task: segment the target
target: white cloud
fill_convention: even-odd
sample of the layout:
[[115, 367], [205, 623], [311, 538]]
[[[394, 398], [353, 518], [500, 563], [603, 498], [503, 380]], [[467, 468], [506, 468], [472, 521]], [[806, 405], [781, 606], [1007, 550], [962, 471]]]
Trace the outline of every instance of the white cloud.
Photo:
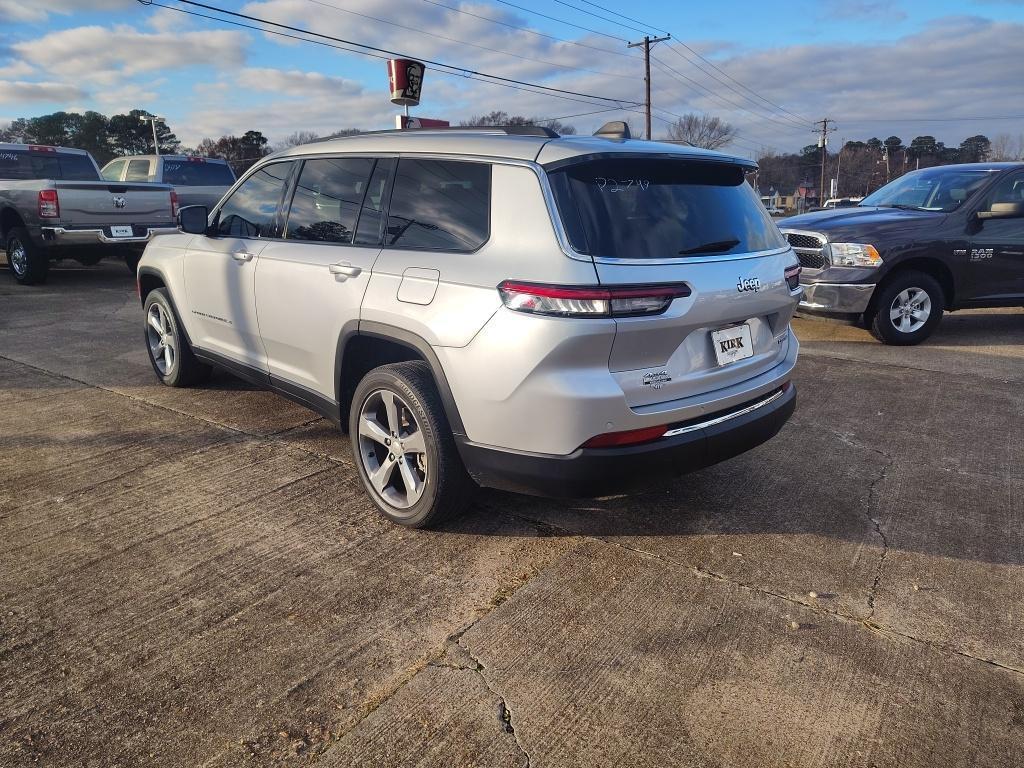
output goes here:
[[[68, 14], [82, 9], [82, 0], [33, 0], [29, 3], [24, 0], [0, 0], [0, 21], [27, 22], [36, 22], [45, 20], [50, 13]], [[136, 0], [90, 0], [90, 10], [106, 10], [129, 9], [136, 5]]]
[[222, 69], [239, 65], [245, 61], [248, 38], [243, 32], [216, 30], [176, 33], [168, 32], [144, 33], [125, 25], [118, 25], [111, 29], [97, 26], [78, 27], [51, 33], [33, 40], [12, 45], [11, 49], [39, 68], [82, 82], [110, 85], [122, 83], [124, 77], [153, 72], [163, 72], [199, 65]]
[[79, 99], [86, 96], [85, 92], [75, 86], [63, 83], [49, 82], [0, 81], [0, 102], [7, 103], [48, 102], [55, 102], [59, 103], [73, 99]]
[[12, 60], [7, 64], [0, 67], [0, 79], [15, 78], [21, 78], [32, 75], [35, 69], [24, 61]]

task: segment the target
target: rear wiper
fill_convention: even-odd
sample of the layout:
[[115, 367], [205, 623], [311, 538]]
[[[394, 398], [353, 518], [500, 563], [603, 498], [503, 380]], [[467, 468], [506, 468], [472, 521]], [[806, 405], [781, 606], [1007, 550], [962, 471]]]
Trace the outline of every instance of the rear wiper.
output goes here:
[[683, 249], [678, 252], [679, 255], [689, 255], [701, 253], [711, 253], [727, 251], [739, 244], [739, 240], [734, 238], [730, 239], [710, 242], [691, 248]]

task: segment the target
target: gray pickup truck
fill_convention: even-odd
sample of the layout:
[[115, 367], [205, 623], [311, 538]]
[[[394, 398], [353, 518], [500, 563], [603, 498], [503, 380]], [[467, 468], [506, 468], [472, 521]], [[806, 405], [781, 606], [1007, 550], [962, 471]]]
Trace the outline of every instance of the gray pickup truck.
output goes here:
[[89, 266], [108, 256], [124, 258], [133, 273], [147, 241], [157, 234], [176, 231], [177, 198], [172, 186], [161, 184], [110, 183], [102, 179], [94, 159], [84, 150], [58, 147], [0, 143], [0, 241], [6, 252], [10, 271], [19, 283], [29, 285], [45, 282], [50, 262], [69, 257]]
[[177, 193], [181, 207], [193, 205], [202, 205], [212, 210], [237, 179], [228, 162], [222, 159], [180, 155], [141, 155], [116, 158], [102, 168], [101, 174], [104, 179], [111, 181], [166, 183], [172, 185]]

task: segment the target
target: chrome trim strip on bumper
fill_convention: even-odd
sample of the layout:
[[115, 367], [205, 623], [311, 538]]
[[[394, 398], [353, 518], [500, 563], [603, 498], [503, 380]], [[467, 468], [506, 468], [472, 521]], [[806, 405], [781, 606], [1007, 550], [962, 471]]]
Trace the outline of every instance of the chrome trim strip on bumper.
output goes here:
[[870, 284], [804, 283], [803, 287], [805, 291], [804, 296], [799, 303], [799, 309], [810, 311], [828, 312], [850, 314], [859, 314], [865, 312], [867, 308], [876, 285]]
[[766, 398], [737, 411], [694, 424], [669, 430], [664, 433], [663, 437], [672, 437], [696, 431], [720, 424], [755, 411], [776, 401], [785, 395], [787, 388], [783, 387]]
[[109, 244], [142, 243], [148, 242], [151, 238], [157, 235], [175, 233], [179, 231], [177, 227], [155, 228], [147, 228], [145, 236], [119, 237], [110, 237], [101, 229], [69, 229], [62, 227], [41, 227], [43, 240], [56, 242], [62, 244], [85, 244], [98, 243]]

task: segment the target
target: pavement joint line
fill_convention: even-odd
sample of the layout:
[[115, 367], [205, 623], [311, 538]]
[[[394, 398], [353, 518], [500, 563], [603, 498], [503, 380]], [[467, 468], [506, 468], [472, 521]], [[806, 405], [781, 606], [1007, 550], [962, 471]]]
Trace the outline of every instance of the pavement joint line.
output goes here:
[[798, 605], [815, 613], [841, 621], [859, 625], [877, 634], [908, 640], [938, 651], [948, 653], [1024, 676], [1024, 668], [1019, 668], [990, 659], [977, 656], [943, 643], [939, 643], [909, 634], [873, 621], [873, 613], [866, 617], [854, 615], [803, 600], [752, 584], [736, 580], [701, 566], [694, 566], [641, 548], [633, 547], [595, 535], [582, 534], [544, 522], [517, 515], [515, 517], [523, 522], [559, 532], [564, 535], [573, 536], [619, 548], [648, 559], [652, 559], [668, 565], [690, 568], [699, 577], [706, 578]]

